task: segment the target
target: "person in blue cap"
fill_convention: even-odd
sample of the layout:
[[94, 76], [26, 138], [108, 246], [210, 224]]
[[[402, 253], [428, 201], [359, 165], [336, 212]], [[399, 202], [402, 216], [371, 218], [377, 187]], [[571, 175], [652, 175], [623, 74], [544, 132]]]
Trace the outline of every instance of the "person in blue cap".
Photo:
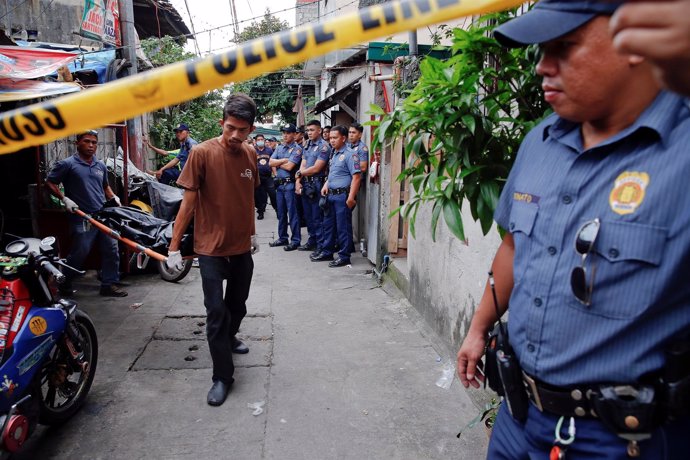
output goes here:
[[187, 124], [182, 123], [174, 129], [175, 135], [180, 145], [180, 150], [176, 157], [171, 160], [159, 169], [153, 172], [159, 182], [169, 185], [175, 185], [176, 182], [188, 158], [190, 152], [193, 146], [197, 145], [197, 141], [189, 136], [189, 128]]
[[[348, 129], [341, 125], [333, 127], [330, 132], [330, 142], [333, 153], [330, 160], [328, 177], [321, 190], [321, 195], [327, 197], [328, 208], [325, 214], [323, 222], [324, 244], [323, 250], [318, 254], [310, 257], [312, 261], [316, 262], [329, 260], [329, 267], [340, 267], [351, 264], [350, 256], [353, 249], [352, 211], [356, 205], [356, 197], [359, 190], [361, 179], [360, 160], [356, 152], [347, 147]], [[335, 250], [336, 238], [339, 247], [338, 258], [333, 260]]]
[[[270, 247], [284, 246], [284, 250], [289, 251], [296, 250], [301, 244], [301, 227], [296, 205], [297, 198], [295, 192], [295, 174], [302, 162], [302, 147], [295, 143], [295, 138], [297, 130], [294, 124], [288, 124], [282, 127], [283, 142], [272, 154], [269, 165], [277, 170], [275, 180], [277, 204], [278, 224], [278, 239], [268, 243]], [[288, 221], [291, 232], [290, 240], [288, 239]]]
[[571, 459], [686, 458], [690, 449], [690, 288], [686, 277], [690, 261], [690, 193], [686, 192], [690, 169], [690, 108], [684, 98], [662, 89], [654, 74], [653, 65], [638, 55], [619, 53], [614, 46], [608, 22], [621, 2], [541, 0], [528, 12], [496, 28], [493, 36], [506, 47], [539, 44], [542, 54], [535, 70], [543, 79], [544, 98], [555, 111], [526, 135], [504, 188], [494, 218], [506, 233], [492, 263], [496, 297], [492, 296], [493, 277], [487, 285], [456, 359], [461, 384], [478, 388], [483, 378], [478, 366], [487, 346], [486, 338], [499, 316], [508, 309], [507, 341], [498, 346], [492, 341], [484, 364], [491, 386], [504, 391], [507, 402], [500, 407], [490, 440], [488, 459], [566, 458]]

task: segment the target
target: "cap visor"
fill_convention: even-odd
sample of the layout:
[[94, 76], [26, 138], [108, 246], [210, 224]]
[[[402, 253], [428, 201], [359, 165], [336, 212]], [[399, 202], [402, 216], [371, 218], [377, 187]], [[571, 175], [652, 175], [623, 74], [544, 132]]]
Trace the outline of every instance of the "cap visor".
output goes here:
[[586, 23], [597, 15], [593, 13], [583, 13], [559, 11], [542, 8], [535, 8], [529, 12], [501, 25], [494, 30], [493, 35], [504, 47], [519, 47], [547, 42], [568, 34]]

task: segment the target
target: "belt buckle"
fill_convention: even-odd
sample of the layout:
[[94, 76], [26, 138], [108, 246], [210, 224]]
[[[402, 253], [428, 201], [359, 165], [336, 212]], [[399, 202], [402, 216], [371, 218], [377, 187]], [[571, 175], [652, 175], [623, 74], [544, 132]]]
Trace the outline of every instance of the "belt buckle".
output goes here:
[[544, 412], [543, 406], [541, 402], [539, 394], [535, 380], [523, 371], [522, 370], [523, 380], [526, 384], [526, 386], [529, 390], [529, 392], [532, 396], [532, 401], [536, 407], [540, 412]]

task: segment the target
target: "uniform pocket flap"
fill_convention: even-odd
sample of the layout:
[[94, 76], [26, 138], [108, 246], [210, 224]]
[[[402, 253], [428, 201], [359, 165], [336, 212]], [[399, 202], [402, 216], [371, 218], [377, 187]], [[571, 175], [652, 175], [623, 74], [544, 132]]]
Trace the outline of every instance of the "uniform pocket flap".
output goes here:
[[624, 260], [628, 261], [632, 260], [645, 262], [654, 265], [660, 264], [668, 234], [668, 229], [649, 225], [625, 222], [602, 221], [600, 232], [595, 247], [596, 252], [609, 261], [613, 263]]
[[510, 215], [509, 228], [508, 230], [512, 233], [520, 232], [530, 236], [532, 231], [538, 211], [538, 206], [535, 204], [531, 204], [519, 202], [515, 202], [512, 207]]

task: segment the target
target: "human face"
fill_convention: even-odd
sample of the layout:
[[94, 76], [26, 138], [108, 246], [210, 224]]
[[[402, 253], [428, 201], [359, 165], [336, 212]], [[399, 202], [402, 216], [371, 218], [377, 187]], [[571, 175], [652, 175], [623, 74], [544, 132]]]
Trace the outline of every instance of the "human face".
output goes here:
[[317, 141], [321, 136], [321, 129], [319, 126], [315, 125], [308, 125], [306, 128], [307, 133], [308, 137], [311, 141]]
[[562, 118], [578, 123], [603, 122], [615, 116], [629, 94], [622, 90], [629, 79], [630, 65], [630, 56], [619, 55], [614, 49], [608, 29], [609, 16], [597, 16], [591, 21], [568, 35], [542, 45], [542, 56], [536, 68], [537, 74], [543, 77], [542, 87], [545, 99]]
[[330, 145], [331, 145], [333, 149], [338, 150], [342, 148], [345, 144], [345, 142], [347, 138], [339, 133], [340, 132], [333, 130], [335, 131], [331, 131], [329, 135], [330, 139]]
[[185, 130], [179, 130], [174, 132], [177, 140], [181, 143], [185, 142], [187, 139], [189, 135], [189, 131]]
[[296, 133], [284, 132], [282, 132], [282, 135], [283, 141], [286, 145], [291, 143], [294, 141]]
[[356, 143], [360, 141], [362, 136], [362, 133], [354, 127], [350, 127], [348, 133], [348, 141], [352, 144]]
[[236, 151], [241, 148], [242, 143], [246, 141], [249, 135], [256, 128], [246, 121], [229, 115], [225, 120], [221, 120], [220, 124], [222, 128], [221, 142], [224, 146]]
[[92, 158], [95, 154], [97, 150], [98, 139], [96, 135], [86, 134], [79, 139], [76, 143], [77, 150], [80, 156], [88, 159]]
[[324, 140], [329, 141], [330, 139], [330, 129], [325, 129], [322, 131], [322, 135], [324, 139]]

